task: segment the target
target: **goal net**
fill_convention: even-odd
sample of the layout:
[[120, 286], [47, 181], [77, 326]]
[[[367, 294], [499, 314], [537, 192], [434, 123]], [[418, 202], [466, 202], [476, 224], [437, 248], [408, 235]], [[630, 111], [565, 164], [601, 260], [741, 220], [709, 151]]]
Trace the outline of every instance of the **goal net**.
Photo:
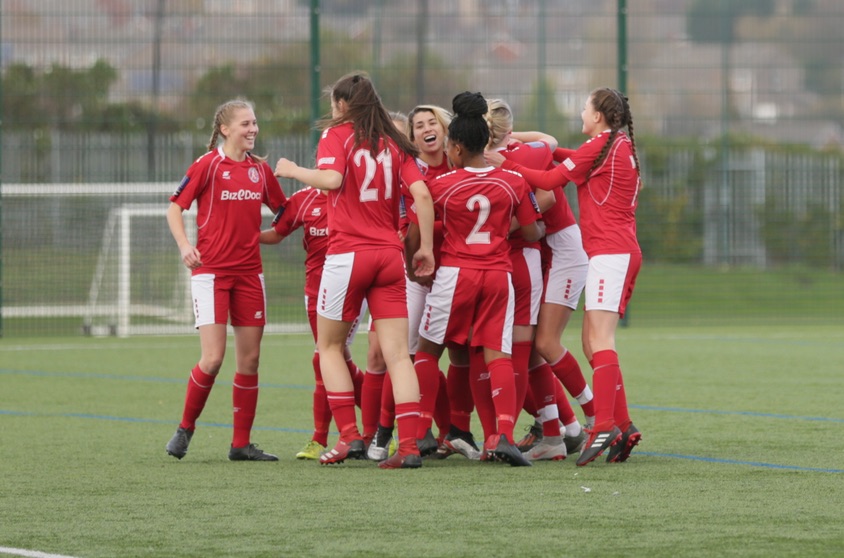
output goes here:
[[[74, 332], [98, 336], [116, 336], [190, 334], [194, 332], [189, 272], [182, 263], [166, 222], [167, 199], [175, 186], [168, 183], [140, 184], [56, 185], [4, 185], [4, 303], [2, 308], [5, 330], [31, 330], [33, 335]], [[304, 256], [299, 233], [277, 245], [261, 247], [267, 287], [268, 313], [267, 332], [309, 332], [303, 305]], [[196, 241], [195, 207], [183, 213], [188, 237]], [[264, 227], [270, 226], [272, 213], [264, 207]]]
[[[189, 275], [166, 263], [174, 256], [158, 249], [165, 239], [156, 239], [161, 233], [162, 204], [125, 204], [111, 210], [104, 226], [101, 247], [90, 285], [88, 300], [83, 318], [83, 332], [90, 335], [114, 335], [121, 337], [146, 333], [166, 334], [188, 332], [190, 327], [191, 303]], [[195, 243], [196, 228], [191, 219], [193, 212], [186, 212], [185, 219], [189, 239]]]

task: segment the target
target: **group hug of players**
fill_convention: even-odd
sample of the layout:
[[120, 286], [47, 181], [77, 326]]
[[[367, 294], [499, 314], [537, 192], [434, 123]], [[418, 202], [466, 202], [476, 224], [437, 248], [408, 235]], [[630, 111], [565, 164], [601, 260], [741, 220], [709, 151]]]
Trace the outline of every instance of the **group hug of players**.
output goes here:
[[[367, 75], [353, 72], [331, 87], [332, 116], [324, 124], [314, 168], [303, 168], [282, 157], [274, 170], [250, 152], [258, 126], [250, 104], [219, 118], [223, 145], [215, 148], [216, 136], [173, 196], [168, 221], [186, 265], [191, 269], [194, 298], [213, 308], [203, 320], [202, 303], [195, 303], [203, 355], [190, 377], [182, 420], [166, 450], [177, 458], [183, 458], [225, 352], [216, 350], [229, 315], [235, 332], [238, 367], [233, 384], [234, 435], [228, 458], [235, 460], [277, 461], [248, 440], [258, 395], [257, 362], [265, 310], [243, 309], [245, 296], [222, 281], [224, 276], [249, 277], [228, 264], [216, 270], [205, 255], [226, 241], [222, 235], [203, 246], [203, 229], [213, 226], [225, 185], [255, 192], [259, 217], [261, 202], [278, 211], [270, 230], [249, 229], [249, 246], [277, 243], [301, 227], [304, 231], [306, 308], [317, 346], [314, 354], [313, 437], [295, 457], [330, 464], [367, 457], [386, 469], [421, 467], [424, 458], [445, 458], [457, 453], [474, 460], [503, 461], [518, 467], [579, 453], [577, 465], [587, 465], [609, 448], [607, 462], [624, 462], [642, 437], [630, 419], [613, 335], [632, 292], [642, 260], [635, 229], [635, 208], [641, 183], [628, 99], [620, 92], [605, 87], [589, 93], [582, 113], [583, 131], [590, 138], [577, 149], [560, 148], [552, 136], [538, 132], [514, 132], [512, 111], [506, 102], [465, 91], [454, 98], [451, 112], [435, 105], [419, 105], [406, 116], [387, 112]], [[584, 300], [582, 346], [593, 372], [591, 389], [575, 356], [561, 344], [562, 335], [582, 296]], [[353, 363], [348, 347], [368, 306], [369, 346], [365, 373]], [[199, 230], [196, 248], [187, 241], [180, 213], [196, 199]], [[275, 177], [291, 178], [308, 186], [285, 199]], [[517, 442], [513, 430], [522, 411], [535, 419], [527, 435]], [[579, 224], [562, 190], [570, 182], [578, 188]], [[585, 425], [580, 424], [569, 402], [569, 394], [581, 405]], [[476, 442], [470, 426], [475, 415], [483, 432], [483, 442]], [[340, 435], [335, 445], [327, 449], [332, 418]], [[216, 368], [208, 369], [206, 353], [215, 353]], [[251, 349], [255, 369], [243, 371]], [[247, 126], [237, 134], [237, 112]]]

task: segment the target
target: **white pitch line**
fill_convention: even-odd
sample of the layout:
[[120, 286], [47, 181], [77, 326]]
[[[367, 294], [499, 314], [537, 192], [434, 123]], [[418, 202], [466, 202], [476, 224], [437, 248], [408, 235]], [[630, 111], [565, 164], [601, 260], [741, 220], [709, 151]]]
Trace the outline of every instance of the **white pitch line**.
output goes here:
[[73, 557], [64, 555], [54, 554], [37, 551], [22, 549], [4, 547], [0, 547], [0, 554], [5, 554], [18, 556], [22, 556], [28, 558], [73, 558]]

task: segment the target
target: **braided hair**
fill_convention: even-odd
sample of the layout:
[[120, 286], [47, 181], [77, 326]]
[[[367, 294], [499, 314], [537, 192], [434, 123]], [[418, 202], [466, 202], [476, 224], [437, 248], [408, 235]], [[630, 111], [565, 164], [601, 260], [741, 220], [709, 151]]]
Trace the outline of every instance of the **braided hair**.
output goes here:
[[[218, 106], [214, 116], [212, 133], [209, 140], [208, 151], [212, 151], [216, 148], [220, 136], [225, 137], [221, 131], [221, 126], [231, 124], [236, 110], [245, 109], [251, 110], [254, 114], [254, 106], [251, 102], [244, 99], [232, 99]], [[254, 155], [250, 151], [249, 156], [259, 161], [263, 161], [267, 158]]]
[[489, 147], [497, 146], [513, 128], [513, 115], [512, 110], [507, 102], [502, 99], [490, 99], [488, 102], [488, 111], [486, 115], [490, 131]]
[[628, 98], [620, 91], [610, 88], [600, 88], [593, 91], [589, 98], [595, 111], [602, 114], [610, 128], [610, 134], [601, 152], [592, 165], [589, 171], [589, 176], [603, 163], [618, 133], [622, 128], [627, 127], [629, 137], [631, 141], [633, 155], [636, 165], [637, 173], [641, 176], [639, 161], [635, 143], [633, 120]]

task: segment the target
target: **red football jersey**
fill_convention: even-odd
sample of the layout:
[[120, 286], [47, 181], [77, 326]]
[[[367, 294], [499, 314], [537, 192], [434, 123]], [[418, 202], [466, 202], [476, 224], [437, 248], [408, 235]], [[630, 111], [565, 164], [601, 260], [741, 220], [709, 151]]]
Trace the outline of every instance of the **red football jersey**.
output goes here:
[[584, 248], [590, 257], [597, 255], [641, 252], [636, 236], [635, 210], [637, 206], [640, 181], [629, 137], [622, 132], [618, 133], [603, 162], [589, 176], [589, 171], [605, 145], [610, 132], [603, 132], [582, 145], [556, 168], [567, 180], [577, 184], [580, 219]]
[[[528, 168], [539, 170], [546, 170], [554, 168], [553, 153], [545, 142], [532, 142], [526, 143], [512, 142], [501, 152], [504, 157]], [[552, 234], [577, 223], [575, 216], [565, 196], [562, 185], [552, 190], [556, 198], [556, 203], [542, 214], [542, 219], [546, 226], [546, 235]]]
[[450, 171], [450, 169], [447, 157], [443, 156], [443, 159], [440, 165], [434, 166], [428, 164], [419, 158], [416, 158], [416, 162], [419, 169], [423, 176], [428, 180]]
[[257, 161], [248, 155], [244, 161], [238, 162], [226, 157], [221, 147], [198, 158], [189, 168], [186, 175], [170, 199], [187, 211], [196, 199], [198, 235], [196, 247], [201, 256], [202, 266], [192, 271], [193, 275], [206, 273], [253, 274], [262, 272], [259, 239], [262, 223], [261, 206], [265, 204], [274, 211], [281, 207], [286, 200], [280, 185], [271, 168], [264, 162]]
[[[442, 163], [437, 166], [431, 166], [418, 158], [416, 160], [418, 166], [425, 179], [427, 184], [436, 177], [450, 171], [447, 158], [444, 157]], [[443, 241], [443, 235], [442, 224], [440, 216], [436, 214], [435, 218], [433, 236], [433, 252], [435, 259], [435, 266], [439, 268], [440, 262], [440, 253]], [[408, 194], [404, 200], [404, 204], [409, 204], [410, 209], [402, 213], [402, 231], [406, 234], [407, 227], [410, 222], [418, 225], [418, 219], [412, 197]]]
[[354, 147], [354, 131], [351, 122], [326, 129], [323, 133], [317, 149], [317, 168], [322, 169], [332, 169], [344, 175], [341, 187], [328, 193], [329, 255], [388, 247], [401, 248], [398, 233], [399, 205], [402, 194], [412, 183], [423, 180], [414, 158], [404, 152], [390, 139], [382, 139], [373, 157], [367, 144]]
[[490, 167], [481, 169], [468, 167], [454, 170], [433, 179], [429, 184], [435, 207], [441, 216], [444, 230], [444, 240], [441, 252], [442, 265], [466, 268], [511, 270], [508, 238], [512, 217], [516, 216], [519, 223], [525, 225], [535, 222], [540, 215], [529, 186], [522, 176], [516, 172]]
[[311, 297], [317, 296], [328, 244], [327, 195], [317, 189], [311, 187], [307, 187], [292, 194], [285, 205], [277, 214], [272, 225], [275, 231], [284, 238], [299, 228], [303, 229], [303, 247], [306, 251], [305, 268], [306, 277], [305, 288], [305, 294]]

